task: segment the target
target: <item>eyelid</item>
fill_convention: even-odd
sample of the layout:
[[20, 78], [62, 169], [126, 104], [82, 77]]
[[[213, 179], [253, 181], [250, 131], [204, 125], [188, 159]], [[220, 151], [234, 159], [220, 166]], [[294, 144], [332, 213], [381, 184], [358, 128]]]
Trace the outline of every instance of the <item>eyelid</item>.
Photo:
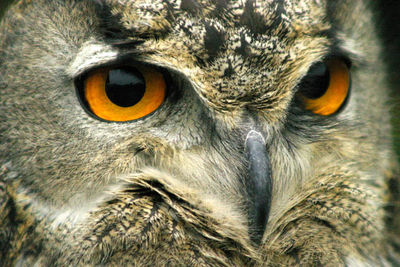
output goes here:
[[88, 42], [84, 44], [69, 65], [66, 71], [69, 76], [75, 78], [90, 70], [109, 63], [116, 61], [119, 56], [119, 51], [111, 46], [103, 43]]
[[[324, 56], [320, 60], [321, 62], [336, 58], [341, 59], [348, 67], [349, 69], [355, 63], [360, 63], [364, 62], [364, 60], [361, 56], [360, 54], [355, 53], [355, 51], [351, 51], [344, 47], [339, 43], [335, 43], [334, 45], [330, 47], [330, 51]], [[338, 39], [337, 42], [339, 42]]]

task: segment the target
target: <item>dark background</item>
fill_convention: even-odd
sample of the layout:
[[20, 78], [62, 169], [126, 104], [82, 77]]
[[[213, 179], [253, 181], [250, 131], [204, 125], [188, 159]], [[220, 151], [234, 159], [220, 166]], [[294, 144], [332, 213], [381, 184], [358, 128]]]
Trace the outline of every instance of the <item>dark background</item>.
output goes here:
[[[392, 122], [393, 126], [393, 131], [395, 139], [395, 145], [399, 160], [400, 162], [400, 0], [372, 0], [373, 5], [375, 6], [377, 25], [385, 48], [383, 61], [384, 60], [388, 63], [389, 67], [388, 74], [389, 80], [392, 90], [392, 96], [390, 104], [392, 106], [393, 116]], [[0, 0], [0, 18], [8, 5], [15, 0]]]
[[379, 22], [378, 26], [380, 30], [381, 37], [383, 41], [385, 49], [384, 54], [384, 60], [388, 63], [390, 68], [388, 77], [392, 88], [392, 103], [390, 103], [393, 107], [393, 117], [392, 121], [395, 140], [395, 145], [398, 157], [400, 162], [400, 1], [396, 0], [380, 0], [375, 2], [377, 9], [377, 17]]

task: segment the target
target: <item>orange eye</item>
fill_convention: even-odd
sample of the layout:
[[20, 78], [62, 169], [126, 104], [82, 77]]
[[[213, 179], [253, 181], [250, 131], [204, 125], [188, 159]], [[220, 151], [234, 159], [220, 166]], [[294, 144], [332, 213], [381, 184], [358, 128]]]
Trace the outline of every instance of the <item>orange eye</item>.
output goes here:
[[116, 121], [121, 122], [135, 120], [143, 117], [153, 112], [161, 105], [164, 100], [166, 92], [166, 84], [163, 76], [160, 72], [148, 67], [140, 67], [140, 70], [133, 67], [123, 67], [111, 69], [105, 68], [96, 70], [87, 76], [83, 86], [83, 91], [81, 95], [88, 108], [93, 114], [102, 119], [109, 121]]
[[331, 59], [325, 63], [321, 62], [316, 64], [310, 68], [308, 75], [304, 78], [300, 85], [299, 97], [306, 110], [309, 110], [316, 114], [328, 116], [336, 113], [342, 106], [345, 102], [350, 90], [350, 72], [346, 63], [339, 59]]

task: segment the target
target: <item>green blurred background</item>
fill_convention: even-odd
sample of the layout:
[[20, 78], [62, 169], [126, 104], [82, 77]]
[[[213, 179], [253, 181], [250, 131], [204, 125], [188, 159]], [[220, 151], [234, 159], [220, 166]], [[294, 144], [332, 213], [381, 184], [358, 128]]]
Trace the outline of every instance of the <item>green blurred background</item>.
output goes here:
[[[397, 21], [400, 16], [400, 1], [394, 0], [380, 0], [372, 2], [375, 6], [378, 23], [378, 27], [385, 46], [385, 52], [384, 59], [388, 64], [390, 68], [388, 78], [389, 76], [389, 81], [392, 88], [392, 97], [391, 104], [393, 108], [393, 117], [392, 119], [394, 139], [396, 149], [399, 161], [400, 161], [400, 23]], [[0, 0], [0, 20], [6, 8], [13, 0]]]
[[6, 8], [13, 0], [0, 0], [0, 18], [1, 18]]

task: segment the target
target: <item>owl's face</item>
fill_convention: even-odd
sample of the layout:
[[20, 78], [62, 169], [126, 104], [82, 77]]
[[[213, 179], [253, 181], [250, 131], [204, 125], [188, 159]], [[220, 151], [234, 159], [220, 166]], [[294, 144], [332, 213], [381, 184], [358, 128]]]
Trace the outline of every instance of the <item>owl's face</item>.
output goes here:
[[[317, 239], [338, 248], [337, 262], [377, 261], [375, 252], [367, 257], [365, 251], [383, 240], [383, 217], [381, 212], [384, 176], [391, 168], [390, 131], [386, 106], [386, 92], [379, 47], [367, 1], [111, 1], [61, 1], [40, 0], [36, 1], [19, 1], [2, 21], [0, 36], [0, 83], [1, 159], [9, 170], [8, 179], [17, 182], [22, 205], [28, 203], [34, 218], [41, 221], [45, 238], [57, 236], [65, 240], [52, 245], [43, 244], [45, 252], [34, 260], [94, 264], [101, 262], [110, 264], [164, 262], [175, 264], [204, 263], [219, 264], [259, 262], [290, 262], [294, 249], [305, 259], [318, 249], [307, 243], [296, 242], [296, 233], [284, 229], [293, 223], [302, 237], [314, 234]], [[348, 222], [355, 209], [375, 225], [363, 233], [356, 229], [358, 224]], [[332, 223], [333, 218], [340, 221], [338, 240], [327, 234], [321, 239], [315, 229]], [[360, 247], [346, 244], [353, 238], [360, 240], [366, 232], [372, 242], [360, 241]], [[368, 201], [353, 196], [354, 192], [367, 194]], [[335, 214], [335, 204], [343, 208]], [[292, 251], [287, 240], [294, 240]], [[192, 256], [180, 257], [189, 251]], [[316, 202], [329, 203], [319, 207]]]

